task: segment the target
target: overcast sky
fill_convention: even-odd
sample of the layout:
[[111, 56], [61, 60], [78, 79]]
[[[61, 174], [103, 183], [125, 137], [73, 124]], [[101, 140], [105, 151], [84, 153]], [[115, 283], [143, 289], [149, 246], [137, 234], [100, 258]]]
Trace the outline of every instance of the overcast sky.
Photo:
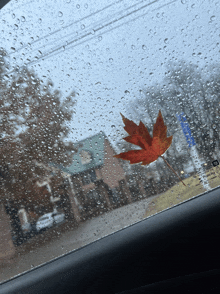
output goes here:
[[105, 0], [88, 1], [82, 0], [78, 2], [73, 0], [57, 1], [51, 0], [17, 1], [13, 0], [0, 11], [0, 32], [1, 46], [7, 50], [12, 67], [27, 65], [34, 70], [45, 83], [50, 78], [54, 83], [54, 89], [59, 89], [64, 96], [74, 90], [78, 93], [74, 116], [71, 126], [71, 137], [73, 141], [80, 140], [97, 133], [101, 130], [105, 132], [112, 142], [119, 139], [123, 130], [120, 112], [129, 117], [129, 102], [140, 95], [140, 90], [163, 80], [167, 62], [183, 59], [194, 62], [202, 67], [208, 66], [214, 62], [219, 61], [220, 11], [219, 1], [162, 0], [150, 1], [121, 1]]

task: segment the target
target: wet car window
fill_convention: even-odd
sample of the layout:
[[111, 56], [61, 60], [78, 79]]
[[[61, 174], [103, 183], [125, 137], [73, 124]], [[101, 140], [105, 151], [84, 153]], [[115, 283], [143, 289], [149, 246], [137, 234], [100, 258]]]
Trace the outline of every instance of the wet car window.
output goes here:
[[0, 282], [4, 281], [152, 215], [215, 188], [220, 185], [219, 150], [220, 102], [219, 28], [220, 6], [219, 1], [199, 2], [188, 0], [158, 1], [79, 1], [14, 1], [9, 2], [0, 12], [0, 95], [1, 99], [0, 120], [1, 133], [0, 142], [0, 188], [1, 192], [0, 215]]

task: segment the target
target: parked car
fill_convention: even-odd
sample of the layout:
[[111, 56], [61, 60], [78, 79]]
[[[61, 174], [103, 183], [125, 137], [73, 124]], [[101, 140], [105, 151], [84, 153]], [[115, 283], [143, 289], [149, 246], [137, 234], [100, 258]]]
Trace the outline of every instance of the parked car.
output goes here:
[[52, 216], [54, 220], [55, 225], [56, 224], [60, 223], [65, 222], [65, 214], [63, 213], [55, 212], [57, 213], [53, 213]]
[[36, 223], [36, 229], [38, 232], [44, 229], [52, 227], [54, 223], [54, 220], [52, 216], [53, 213], [47, 213], [40, 217]]
[[40, 217], [36, 223], [36, 229], [38, 232], [44, 229], [49, 228], [56, 224], [59, 224], [65, 221], [65, 215], [64, 213], [60, 213], [56, 211], [56, 212], [47, 213]]

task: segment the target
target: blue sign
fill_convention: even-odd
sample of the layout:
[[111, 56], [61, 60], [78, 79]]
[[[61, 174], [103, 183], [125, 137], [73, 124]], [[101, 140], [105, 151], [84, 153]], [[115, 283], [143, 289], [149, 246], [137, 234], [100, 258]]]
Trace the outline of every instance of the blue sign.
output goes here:
[[188, 124], [185, 116], [183, 112], [180, 115], [176, 114], [177, 117], [179, 121], [181, 126], [187, 142], [189, 145], [189, 147], [191, 147], [195, 145], [196, 145], [195, 141], [191, 133], [191, 131]]

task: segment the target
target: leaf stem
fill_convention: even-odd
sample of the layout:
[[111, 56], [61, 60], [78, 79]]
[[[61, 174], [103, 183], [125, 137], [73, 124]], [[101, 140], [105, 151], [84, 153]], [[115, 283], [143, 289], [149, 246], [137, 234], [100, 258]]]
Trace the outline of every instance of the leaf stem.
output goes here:
[[175, 174], [183, 184], [185, 186], [186, 186], [182, 180], [176, 172], [170, 165], [165, 158], [161, 155], [160, 157], [164, 160], [167, 165]]

